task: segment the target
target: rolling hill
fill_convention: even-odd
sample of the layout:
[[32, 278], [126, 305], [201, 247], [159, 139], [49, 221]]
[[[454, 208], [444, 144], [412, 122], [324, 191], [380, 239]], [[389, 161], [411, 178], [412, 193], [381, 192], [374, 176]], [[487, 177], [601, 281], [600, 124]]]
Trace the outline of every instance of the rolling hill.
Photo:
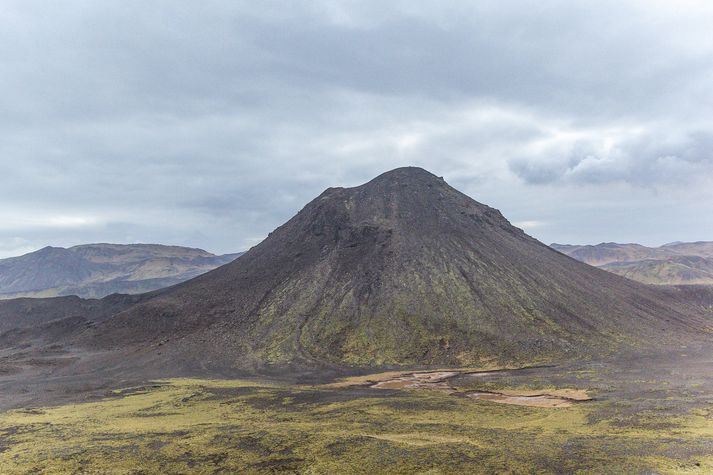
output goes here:
[[117, 244], [88, 244], [69, 248], [47, 247], [22, 256], [0, 260], [0, 299], [23, 297], [48, 297], [74, 295], [89, 298], [100, 298], [113, 293], [124, 293], [133, 294], [145, 292], [172, 285], [189, 279], [234, 260], [240, 253], [217, 256], [203, 250], [183, 247], [148, 244], [121, 245]]
[[677, 242], [654, 248], [634, 244], [603, 243], [596, 245], [573, 245], [551, 244], [553, 248], [583, 262], [596, 266], [616, 274], [647, 284], [680, 285], [713, 285], [713, 242], [697, 242], [689, 243]]

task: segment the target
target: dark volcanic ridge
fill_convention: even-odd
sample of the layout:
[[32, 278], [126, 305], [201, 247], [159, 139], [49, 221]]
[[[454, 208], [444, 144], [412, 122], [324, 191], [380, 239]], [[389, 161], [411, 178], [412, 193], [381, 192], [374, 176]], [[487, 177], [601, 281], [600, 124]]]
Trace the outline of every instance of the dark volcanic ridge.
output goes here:
[[[65, 314], [78, 320], [47, 337], [35, 331], [26, 337], [34, 345], [50, 345], [81, 350], [85, 356], [62, 372], [111, 371], [128, 375], [235, 374], [306, 369], [454, 365], [476, 365], [492, 361], [526, 364], [665, 346], [676, 348], [701, 338], [709, 339], [711, 330], [707, 291], [701, 289], [696, 301], [685, 290], [646, 286], [581, 263], [549, 248], [512, 225], [496, 210], [473, 200], [421, 168], [399, 168], [355, 188], [330, 188], [236, 261], [171, 288], [127, 298], [116, 296], [89, 304], [81, 300], [63, 303], [77, 308]], [[13, 345], [27, 344], [19, 336]], [[57, 299], [42, 304], [52, 306]]]

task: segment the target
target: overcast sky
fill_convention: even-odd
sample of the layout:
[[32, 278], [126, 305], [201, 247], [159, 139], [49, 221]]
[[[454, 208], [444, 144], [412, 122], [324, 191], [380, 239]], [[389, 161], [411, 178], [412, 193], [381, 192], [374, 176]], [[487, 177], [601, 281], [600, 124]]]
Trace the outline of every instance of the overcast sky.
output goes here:
[[514, 223], [545, 242], [588, 243], [611, 241], [659, 244], [676, 240], [713, 240], [713, 3], [708, 1], [545, 1], [268, 1], [0, 0], [0, 257], [16, 255], [49, 245], [64, 246], [90, 242], [147, 242], [188, 245], [219, 253], [249, 249], [328, 186], [354, 186], [388, 169], [406, 165], [423, 166], [477, 200], [500, 209]]

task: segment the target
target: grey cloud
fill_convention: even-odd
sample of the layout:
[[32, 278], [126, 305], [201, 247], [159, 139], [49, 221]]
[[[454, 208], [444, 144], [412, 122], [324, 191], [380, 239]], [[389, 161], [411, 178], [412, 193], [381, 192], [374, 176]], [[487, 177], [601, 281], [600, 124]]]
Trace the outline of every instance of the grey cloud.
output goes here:
[[529, 184], [547, 184], [557, 182], [571, 183], [604, 184], [615, 182], [623, 182], [638, 186], [653, 187], [692, 183], [710, 177], [713, 172], [713, 133], [695, 131], [680, 139], [668, 140], [666, 136], [654, 136], [650, 134], [617, 143], [604, 151], [600, 143], [588, 142], [577, 142], [558, 157], [557, 155], [547, 157], [535, 156], [514, 159], [509, 162], [510, 171]]
[[[711, 8], [633, 1], [588, 1], [448, 2], [252, 1], [158, 2], [66, 0], [56, 2], [6, 1], [0, 19], [0, 196], [0, 254], [46, 245], [69, 245], [92, 240], [174, 242], [226, 252], [244, 249], [300, 209], [303, 204], [330, 185], [355, 185], [389, 168], [412, 164], [428, 168], [484, 201], [494, 204], [517, 220], [551, 223], [531, 231], [549, 241], [568, 231], [548, 211], [553, 205], [578, 201], [570, 185], [587, 183], [606, 194], [621, 183], [642, 187], [664, 184], [687, 192], [678, 204], [693, 207], [708, 193], [699, 180], [710, 171], [711, 121], [705, 105], [712, 103], [713, 42], [709, 34]], [[49, 226], [62, 220], [87, 224], [73, 228]], [[41, 229], [26, 223], [44, 219], [50, 224]], [[577, 212], [562, 206], [562, 216], [577, 216]]]
[[[301, 90], [319, 88], [351, 89], [373, 94], [434, 96], [455, 101], [474, 95], [568, 110], [590, 108], [589, 113], [611, 112], [633, 114], [680, 100], [686, 85], [699, 79], [701, 70], [710, 72], [710, 64], [702, 64], [698, 55], [681, 54], [681, 47], [668, 42], [658, 26], [644, 20], [647, 10], [634, 3], [602, 2], [522, 1], [507, 7], [495, 2], [454, 2], [448, 7], [428, 2], [418, 15], [398, 2], [387, 8], [373, 1], [345, 11], [364, 18], [353, 28], [329, 21], [314, 2], [292, 2], [288, 8], [280, 3], [208, 2], [204, 9], [180, 2], [66, 2], [60, 7], [50, 8], [43, 2], [19, 7], [31, 56], [13, 51], [15, 74], [5, 80], [10, 85], [31, 81], [51, 101], [29, 101], [35, 107], [43, 107], [50, 118], [129, 113], [151, 108], [177, 114], [259, 104], [265, 86]], [[18, 44], [11, 28], [6, 35], [6, 45]], [[48, 84], [41, 76], [60, 79]], [[701, 51], [711, 47], [698, 43]]]
[[556, 181], [563, 176], [567, 169], [560, 166], [534, 163], [526, 160], [514, 160], [510, 162], [510, 169], [519, 177], [531, 184], [548, 184]]

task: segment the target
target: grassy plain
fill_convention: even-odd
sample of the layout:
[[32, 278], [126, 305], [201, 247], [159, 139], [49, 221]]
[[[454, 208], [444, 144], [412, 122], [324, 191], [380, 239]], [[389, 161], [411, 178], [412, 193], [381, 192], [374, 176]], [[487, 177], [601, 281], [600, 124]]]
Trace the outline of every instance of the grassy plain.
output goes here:
[[[53, 407], [15, 410], [0, 413], [0, 465], [2, 473], [103, 473], [132, 474], [167, 473], [264, 473], [279, 472], [316, 474], [357, 473], [713, 473], [713, 415], [710, 401], [688, 406], [677, 402], [673, 394], [640, 392], [637, 397], [626, 400], [584, 371], [577, 376], [582, 386], [593, 381], [595, 399], [563, 408], [532, 408], [476, 400], [436, 390], [381, 390], [362, 387], [299, 386], [248, 380], [168, 380], [115, 392], [112, 396], [98, 401]], [[497, 383], [465, 378], [460, 388], [489, 388]], [[496, 385], [510, 392], [522, 388], [521, 382], [507, 378]], [[531, 390], [544, 382], [529, 378]]]

